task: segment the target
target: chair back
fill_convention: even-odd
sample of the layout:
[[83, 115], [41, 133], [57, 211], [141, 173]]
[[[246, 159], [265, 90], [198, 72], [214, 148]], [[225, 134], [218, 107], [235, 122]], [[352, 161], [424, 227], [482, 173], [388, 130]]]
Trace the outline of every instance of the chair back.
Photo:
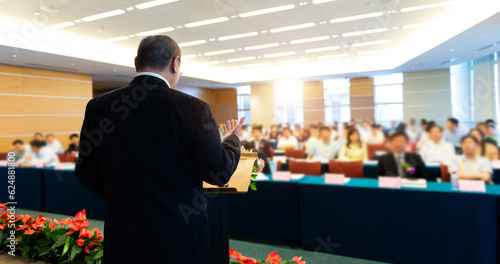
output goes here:
[[315, 162], [301, 161], [290, 160], [289, 163], [289, 169], [291, 173], [303, 174], [310, 175], [320, 176], [321, 174], [321, 162], [319, 161]]
[[6, 160], [7, 158], [8, 153], [0, 153], [0, 160]]
[[368, 158], [370, 159], [374, 159], [375, 154], [379, 151], [389, 152], [389, 149], [386, 144], [368, 144], [367, 146], [367, 150]]
[[272, 160], [273, 160], [274, 154], [274, 148], [270, 148], [270, 155], [269, 159]]
[[444, 182], [450, 182], [451, 177], [448, 171], [448, 166], [444, 164], [440, 164], [441, 178], [443, 183]]
[[300, 159], [305, 159], [305, 150], [285, 149], [285, 157], [289, 158]]
[[343, 174], [347, 177], [356, 178], [362, 178], [364, 177], [363, 168], [363, 161], [347, 161], [329, 160], [329, 173]]
[[75, 162], [75, 154], [69, 153], [59, 153], [57, 154], [60, 162]]

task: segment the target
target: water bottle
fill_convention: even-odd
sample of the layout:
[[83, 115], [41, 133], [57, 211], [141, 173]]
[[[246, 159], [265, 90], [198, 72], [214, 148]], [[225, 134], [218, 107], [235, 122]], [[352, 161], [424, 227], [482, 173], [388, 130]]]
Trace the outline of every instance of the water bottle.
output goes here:
[[456, 190], [460, 189], [458, 187], [458, 177], [456, 171], [453, 171], [451, 177], [451, 182], [452, 190]]

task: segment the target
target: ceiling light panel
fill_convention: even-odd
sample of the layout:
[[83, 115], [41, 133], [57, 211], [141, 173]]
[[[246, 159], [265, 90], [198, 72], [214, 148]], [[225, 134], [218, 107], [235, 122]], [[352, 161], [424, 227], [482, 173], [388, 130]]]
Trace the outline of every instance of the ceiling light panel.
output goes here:
[[225, 41], [235, 39], [243, 38], [248, 37], [256, 36], [259, 34], [256, 32], [248, 32], [250, 33], [245, 33], [232, 35], [220, 37], [217, 39], [220, 41]]
[[135, 35], [140, 37], [143, 36], [153, 35], [162, 33], [174, 31], [175, 29], [172, 27], [165, 27], [167, 28], [163, 28], [154, 30], [146, 31], [135, 34]]
[[86, 22], [88, 22], [106, 18], [118, 15], [124, 14], [125, 12], [125, 11], [121, 9], [116, 9], [118, 10], [115, 10], [107, 12], [94, 15], [85, 17], [80, 20], [82, 20]]
[[266, 14], [283, 11], [293, 9], [295, 8], [295, 5], [291, 4], [287, 5], [286, 5], [269, 8], [259, 10], [248, 12], [242, 13], [238, 15], [243, 18], [248, 17]]
[[205, 56], [210, 56], [224, 54], [233, 53], [237, 50], [233, 49], [226, 49], [228, 50], [223, 50], [208, 52], [204, 53]]
[[185, 24], [185, 27], [190, 28], [201, 26], [218, 23], [229, 21], [229, 18], [227, 17], [221, 17], [217, 18], [206, 20], [195, 22]]
[[343, 32], [342, 37], [360, 36], [361, 35], [373, 34], [377, 33], [386, 32], [389, 30], [386, 28], [379, 28], [377, 29], [373, 29], [369, 30], [359, 31], [344, 33]]
[[312, 42], [318, 41], [327, 40], [331, 37], [328, 36], [319, 36], [321, 37], [317, 37], [302, 39], [294, 40], [290, 41], [290, 44], [298, 44]]
[[144, 9], [157, 6], [166, 4], [179, 1], [180, 0], [157, 0], [155, 1], [151, 1], [139, 4], [135, 6], [136, 8], [140, 9]]
[[270, 58], [286, 56], [294, 55], [296, 54], [295, 51], [291, 51], [289, 52], [275, 53], [271, 54], [267, 54], [262, 57], [266, 58]]
[[294, 30], [307, 28], [314, 27], [315, 25], [315, 23], [304, 23], [306, 24], [301, 24], [289, 26], [284, 27], [276, 28], [270, 30], [271, 33], [276, 33], [288, 31]]
[[245, 47], [244, 50], [254, 50], [267, 48], [278, 47], [279, 45], [279, 43], [270, 43], [268, 44], [258, 45]]
[[370, 18], [379, 17], [383, 15], [385, 13], [381, 12], [376, 12], [374, 13], [370, 13], [359, 15], [352, 16], [339, 18], [333, 19], [330, 20], [330, 23], [339, 23], [352, 21]]
[[186, 47], [198, 45], [204, 44], [208, 41], [204, 40], [195, 40], [197, 41], [192, 41], [188, 42], [178, 43], [178, 46], [181, 47]]

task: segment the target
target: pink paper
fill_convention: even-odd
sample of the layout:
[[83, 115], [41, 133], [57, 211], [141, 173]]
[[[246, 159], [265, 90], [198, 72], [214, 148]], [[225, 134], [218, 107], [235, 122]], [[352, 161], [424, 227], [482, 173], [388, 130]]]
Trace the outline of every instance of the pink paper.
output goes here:
[[379, 176], [379, 187], [383, 188], [387, 188], [400, 189], [401, 187], [401, 178], [399, 177], [389, 177]]
[[45, 167], [45, 163], [42, 161], [34, 161], [33, 160], [32, 165], [37, 168], [41, 168]]
[[54, 168], [57, 170], [65, 170], [67, 168], [65, 164], [60, 163], [56, 163], [58, 164], [55, 164]]
[[291, 179], [291, 173], [288, 171], [277, 171], [272, 174], [273, 180], [288, 181], [292, 180]]
[[331, 184], [340, 185], [344, 185], [345, 183], [345, 175], [343, 174], [336, 174], [326, 173], [325, 176], [325, 184]]
[[480, 180], [459, 180], [459, 191], [474, 192], [486, 192], [485, 184], [484, 181]]
[[6, 160], [0, 160], [0, 166], [8, 166], [8, 161]]

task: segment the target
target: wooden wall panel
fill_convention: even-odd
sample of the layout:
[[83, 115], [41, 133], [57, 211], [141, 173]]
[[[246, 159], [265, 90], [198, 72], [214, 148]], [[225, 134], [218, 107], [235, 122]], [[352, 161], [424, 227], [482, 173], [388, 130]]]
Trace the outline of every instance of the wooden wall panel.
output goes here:
[[257, 84], [251, 85], [251, 100], [250, 107], [252, 122], [252, 124], [256, 124], [263, 125], [266, 129], [270, 127], [274, 122], [274, 92], [272, 83], [265, 83], [261, 84]]
[[325, 116], [324, 93], [324, 89], [323, 82], [319, 81], [312, 81], [310, 82], [304, 82], [303, 91], [303, 100], [304, 122], [304, 127], [307, 127], [313, 124], [317, 124], [325, 121]]
[[61, 72], [0, 64], [0, 125], [0, 152], [7, 152], [11, 147], [12, 142], [16, 139], [23, 139], [27, 145], [35, 132], [54, 133], [56, 138], [66, 147], [69, 143], [69, 135], [80, 131], [84, 116], [85, 106], [92, 96], [92, 76], [82, 74]]
[[350, 94], [351, 118], [359, 121], [374, 118], [374, 87], [373, 78], [365, 77], [363, 78], [355, 78], [350, 80], [351, 87], [350, 88]]

